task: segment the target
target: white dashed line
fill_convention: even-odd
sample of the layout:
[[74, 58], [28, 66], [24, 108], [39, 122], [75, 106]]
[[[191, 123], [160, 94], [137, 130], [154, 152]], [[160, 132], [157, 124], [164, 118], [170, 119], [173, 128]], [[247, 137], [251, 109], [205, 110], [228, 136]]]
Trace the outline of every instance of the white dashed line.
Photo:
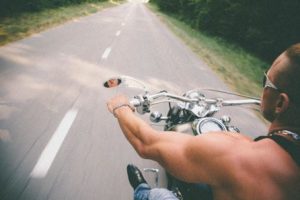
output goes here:
[[122, 33], [121, 32], [120, 30], [116, 32], [116, 36], [118, 36]]
[[40, 156], [38, 161], [32, 171], [30, 175], [33, 178], [44, 178], [47, 174], [58, 152], [74, 121], [77, 115], [78, 111], [78, 110], [74, 109], [70, 109], [72, 110], [68, 111], [61, 122], [50, 140]]
[[102, 57], [102, 59], [107, 59], [111, 51], [111, 48], [107, 48], [103, 54]]
[[125, 26], [125, 23], [124, 22], [120, 25]]

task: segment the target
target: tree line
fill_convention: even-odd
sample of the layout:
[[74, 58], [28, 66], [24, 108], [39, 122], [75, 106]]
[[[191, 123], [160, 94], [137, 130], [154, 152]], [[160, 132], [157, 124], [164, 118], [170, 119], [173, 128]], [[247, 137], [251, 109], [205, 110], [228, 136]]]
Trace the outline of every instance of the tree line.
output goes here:
[[25, 12], [34, 12], [44, 10], [42, 9], [54, 8], [67, 5], [84, 3], [85, 2], [98, 2], [109, 1], [107, 0], [0, 0], [0, 17], [10, 16], [18, 14]]
[[162, 11], [173, 15], [189, 24], [194, 28], [216, 36], [219, 36], [231, 42], [233, 42], [245, 48], [265, 60], [270, 62], [281, 52], [289, 46], [300, 41], [300, 0], [210, 0], [152, 0]]

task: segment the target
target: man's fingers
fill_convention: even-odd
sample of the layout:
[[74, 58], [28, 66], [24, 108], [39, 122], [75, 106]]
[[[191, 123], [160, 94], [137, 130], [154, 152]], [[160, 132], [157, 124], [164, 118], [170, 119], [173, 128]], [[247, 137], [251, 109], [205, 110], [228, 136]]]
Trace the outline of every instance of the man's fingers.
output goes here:
[[114, 108], [114, 107], [118, 106], [122, 104], [129, 104], [129, 102], [126, 96], [122, 95], [118, 95], [110, 99], [107, 103], [108, 110], [112, 113], [112, 112]]

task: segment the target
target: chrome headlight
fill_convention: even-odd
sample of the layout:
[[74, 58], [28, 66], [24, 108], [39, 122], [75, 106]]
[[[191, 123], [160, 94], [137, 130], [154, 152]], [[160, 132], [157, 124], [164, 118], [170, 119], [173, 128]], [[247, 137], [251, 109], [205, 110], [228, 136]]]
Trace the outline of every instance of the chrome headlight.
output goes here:
[[193, 122], [192, 127], [193, 131], [195, 135], [197, 135], [209, 132], [222, 131], [227, 131], [226, 127], [222, 121], [218, 119], [212, 117], [209, 117], [205, 118], [197, 119]]

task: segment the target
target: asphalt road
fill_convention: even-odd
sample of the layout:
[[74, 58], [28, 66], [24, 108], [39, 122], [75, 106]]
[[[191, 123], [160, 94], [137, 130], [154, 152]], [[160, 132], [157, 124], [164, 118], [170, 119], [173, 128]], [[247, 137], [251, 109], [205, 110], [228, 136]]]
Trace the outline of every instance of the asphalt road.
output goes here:
[[[113, 117], [106, 109], [106, 100], [120, 92], [125, 92], [124, 88], [108, 90], [102, 87], [102, 83], [110, 77], [122, 75], [132, 76], [150, 85], [154, 91], [164, 89], [181, 94], [185, 91], [196, 87], [228, 89], [209, 68], [160, 22], [156, 16], [147, 9], [143, 3], [130, 2], [87, 17], [81, 18], [33, 36], [0, 48], [0, 188], [0, 199], [120, 199], [132, 199], [132, 190], [127, 180], [126, 169], [127, 163], [134, 163], [140, 167], [159, 167], [155, 162], [140, 159], [126, 141]], [[266, 131], [266, 127], [253, 112], [238, 108], [225, 111], [231, 114], [233, 122], [244, 132], [253, 137]], [[165, 185], [164, 173], [161, 171], [160, 185]], [[151, 183], [154, 176], [149, 173], [148, 178]]]

